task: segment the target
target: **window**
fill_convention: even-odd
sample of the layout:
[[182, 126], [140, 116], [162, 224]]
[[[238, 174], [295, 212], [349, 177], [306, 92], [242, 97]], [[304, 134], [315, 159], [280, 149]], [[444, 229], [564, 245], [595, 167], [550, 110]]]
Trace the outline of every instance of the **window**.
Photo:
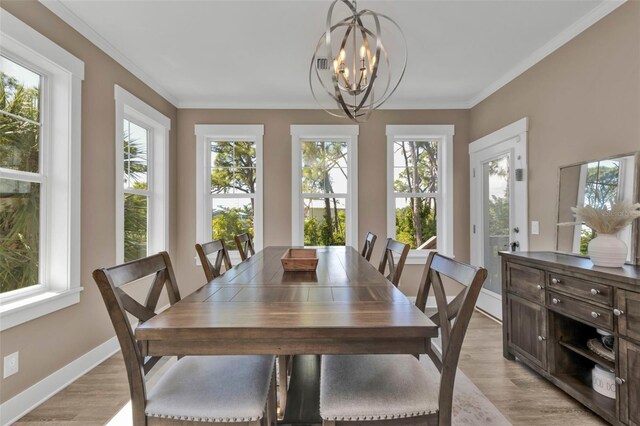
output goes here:
[[442, 254], [453, 255], [452, 226], [452, 156], [453, 126], [437, 126], [421, 125], [401, 126], [391, 125], [387, 127], [388, 149], [388, 192], [387, 233], [389, 237], [410, 245], [411, 250], [408, 261], [421, 264], [426, 258], [429, 250], [437, 250]]
[[168, 249], [168, 142], [171, 120], [117, 85], [115, 89], [116, 111], [116, 181], [117, 262], [129, 262]]
[[79, 255], [80, 233], [80, 122], [81, 82], [84, 77], [84, 66], [82, 62], [5, 11], [0, 9], [0, 18], [3, 24], [0, 33], [0, 187], [0, 321], [3, 330], [78, 302], [81, 289]]
[[234, 240], [234, 236], [247, 231], [253, 236], [255, 247], [261, 250], [263, 233], [262, 220], [263, 216], [262, 197], [262, 142], [264, 129], [263, 125], [195, 125], [197, 145], [197, 190], [199, 195], [197, 202], [197, 228], [198, 242], [205, 242], [220, 239], [224, 241], [234, 264], [241, 260]]
[[321, 126], [295, 125], [291, 127], [292, 139], [292, 244], [310, 246], [333, 245], [348, 245], [358, 248], [357, 216], [357, 145], [358, 125], [335, 125]]

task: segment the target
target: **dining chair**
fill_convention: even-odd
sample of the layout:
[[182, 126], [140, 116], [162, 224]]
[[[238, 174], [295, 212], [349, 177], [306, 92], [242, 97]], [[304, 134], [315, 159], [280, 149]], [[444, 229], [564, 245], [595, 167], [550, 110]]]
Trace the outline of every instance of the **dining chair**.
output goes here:
[[253, 243], [253, 239], [249, 233], [243, 233], [235, 236], [235, 241], [242, 260], [243, 261], [249, 257], [255, 255], [255, 252]]
[[377, 237], [376, 235], [370, 232], [367, 232], [361, 254], [367, 261], [371, 261], [370, 260], [374, 247]]
[[[398, 287], [406, 259], [410, 249], [409, 244], [404, 244], [395, 240], [388, 238], [379, 266], [378, 270], [392, 282], [394, 286]], [[384, 273], [388, 265], [389, 274]], [[394, 255], [398, 256], [397, 263]]]
[[[171, 425], [183, 425], [189, 422], [208, 422], [265, 426], [275, 424], [275, 373], [273, 356], [204, 356], [182, 357], [164, 373], [153, 387], [147, 390], [146, 375], [162, 357], [143, 356], [140, 343], [137, 339], [128, 314], [134, 315], [141, 323], [155, 317], [157, 305], [164, 286], [171, 306], [181, 300], [168, 252], [162, 252], [152, 256], [113, 267], [96, 269], [92, 275], [99, 289], [114, 327], [122, 352], [128, 376], [134, 426]], [[126, 294], [122, 287], [134, 281], [153, 276], [153, 281], [143, 304]]]
[[[221, 275], [222, 265], [224, 261], [225, 270], [229, 270], [232, 266], [230, 261], [228, 252], [223, 240], [215, 240], [204, 244], [196, 244], [195, 247], [204, 271], [207, 282], [211, 281], [215, 278]], [[213, 263], [211, 260], [213, 257]]]
[[[327, 355], [322, 358], [321, 370], [320, 413], [325, 426], [355, 422], [359, 424], [380, 422], [395, 425], [421, 424], [451, 426], [454, 383], [462, 344], [479, 294], [487, 275], [486, 269], [461, 263], [435, 253], [430, 253], [422, 278], [416, 304], [423, 311], [429, 291], [433, 288], [438, 312], [430, 318], [440, 327], [442, 343], [441, 365], [437, 365], [429, 358], [420, 359], [411, 355]], [[448, 303], [442, 276], [464, 285], [463, 289], [452, 301]]]

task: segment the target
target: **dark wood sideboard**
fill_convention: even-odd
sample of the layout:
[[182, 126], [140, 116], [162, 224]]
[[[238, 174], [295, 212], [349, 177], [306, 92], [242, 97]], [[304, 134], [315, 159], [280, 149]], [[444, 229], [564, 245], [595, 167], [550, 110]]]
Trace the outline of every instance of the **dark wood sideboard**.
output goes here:
[[[623, 268], [595, 268], [589, 259], [552, 252], [502, 252], [503, 330], [504, 357], [512, 360], [516, 357], [611, 424], [640, 426], [640, 267], [627, 265]], [[612, 399], [595, 392], [591, 386], [591, 371], [596, 364], [616, 372], [616, 398]], [[598, 336], [596, 329], [606, 330], [615, 336], [615, 362], [609, 361], [587, 349], [587, 341]]]

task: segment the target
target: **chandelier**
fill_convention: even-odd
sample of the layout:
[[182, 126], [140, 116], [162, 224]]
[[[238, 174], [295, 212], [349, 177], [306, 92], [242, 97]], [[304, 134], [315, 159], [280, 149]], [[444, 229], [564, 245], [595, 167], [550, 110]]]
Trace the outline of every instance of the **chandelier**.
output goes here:
[[[342, 0], [334, 0], [329, 9], [326, 21], [326, 31], [320, 38], [312, 59], [309, 72], [309, 82], [312, 94], [317, 103], [330, 114], [342, 118], [348, 118], [356, 123], [365, 122], [373, 111], [379, 107], [391, 96], [398, 86], [405, 72], [407, 60], [407, 50], [405, 37], [397, 23], [387, 16], [367, 9], [357, 10], [356, 1]], [[392, 37], [397, 44], [401, 45], [404, 52], [404, 58], [402, 62], [391, 64], [382, 39], [382, 23], [387, 24], [385, 29], [393, 30], [384, 37]], [[334, 9], [338, 2], [349, 8], [350, 15], [334, 23]]]

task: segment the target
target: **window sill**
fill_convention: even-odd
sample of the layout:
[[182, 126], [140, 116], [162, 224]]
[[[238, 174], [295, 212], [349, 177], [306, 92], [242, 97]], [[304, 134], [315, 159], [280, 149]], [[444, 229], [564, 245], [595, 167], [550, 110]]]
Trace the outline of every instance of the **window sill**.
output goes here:
[[0, 331], [2, 331], [75, 304], [79, 302], [80, 298], [80, 292], [84, 289], [81, 287], [77, 287], [72, 289], [61, 292], [45, 291], [9, 301], [0, 304]]

